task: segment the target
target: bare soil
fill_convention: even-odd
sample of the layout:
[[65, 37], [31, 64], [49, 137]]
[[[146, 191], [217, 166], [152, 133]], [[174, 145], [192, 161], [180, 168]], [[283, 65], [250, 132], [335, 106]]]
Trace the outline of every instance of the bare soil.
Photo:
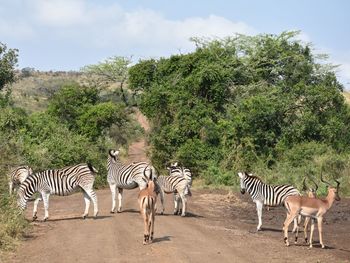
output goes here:
[[[157, 215], [155, 225], [155, 238], [153, 244], [142, 246], [143, 230], [143, 222], [138, 210], [137, 198], [138, 190], [124, 191], [123, 212], [118, 214], [110, 214], [111, 202], [111, 195], [109, 189], [97, 190], [100, 214], [96, 219], [89, 217], [84, 220], [80, 218], [84, 208], [83, 194], [79, 193], [66, 197], [51, 196], [50, 201], [50, 219], [46, 222], [39, 221], [31, 223], [32, 229], [17, 250], [0, 261], [18, 263], [29, 262], [48, 262], [52, 263], [75, 262], [180, 262], [350, 262], [350, 199], [343, 199], [335, 204], [325, 217], [324, 228], [324, 240], [328, 249], [321, 249], [318, 240], [318, 232], [315, 231], [314, 248], [310, 250], [304, 242], [301, 232], [298, 244], [294, 244], [294, 235], [290, 234], [291, 247], [285, 247], [283, 242], [282, 225], [285, 218], [285, 210], [282, 206], [268, 211], [263, 211], [263, 230], [256, 233], [257, 217], [255, 206], [248, 195], [242, 195], [221, 190], [214, 190], [194, 189], [188, 201], [188, 217], [172, 216], [173, 204], [171, 195], [166, 196], [166, 215]], [[142, 140], [132, 145], [129, 150], [130, 161], [137, 160], [146, 160], [145, 153], [145, 142]], [[26, 212], [26, 217], [30, 220], [33, 205], [31, 201]], [[38, 213], [39, 219], [43, 218], [43, 209], [41, 202]], [[89, 212], [92, 214], [92, 204]]]
[[[350, 252], [349, 215], [350, 199], [344, 199], [335, 205], [327, 215], [324, 227], [324, 239], [328, 249], [321, 249], [318, 243], [318, 234], [316, 230], [315, 246], [312, 250], [308, 248], [300, 235], [299, 244], [294, 245], [294, 236], [290, 233], [291, 247], [284, 247], [281, 228], [285, 215], [284, 207], [282, 207], [263, 212], [263, 231], [256, 232], [257, 218], [254, 205], [249, 197], [217, 190], [193, 190], [193, 195], [189, 200], [188, 216], [183, 218], [171, 214], [173, 207], [171, 196], [166, 199], [166, 215], [156, 217], [154, 244], [142, 246], [143, 230], [143, 224], [142, 219], [137, 209], [137, 190], [125, 191], [124, 206], [123, 212], [119, 214], [110, 214], [111, 198], [109, 189], [97, 191], [99, 202], [100, 213], [97, 219], [91, 217], [84, 220], [80, 218], [83, 211], [84, 205], [82, 194], [78, 193], [67, 197], [59, 197], [53, 196], [50, 201], [50, 219], [46, 222], [39, 221], [31, 223], [33, 228], [17, 251], [7, 257], [4, 262], [115, 262], [144, 262], [148, 260], [155, 262], [350, 262]], [[31, 219], [32, 202], [27, 209], [27, 218]], [[43, 216], [42, 207], [38, 214]]]

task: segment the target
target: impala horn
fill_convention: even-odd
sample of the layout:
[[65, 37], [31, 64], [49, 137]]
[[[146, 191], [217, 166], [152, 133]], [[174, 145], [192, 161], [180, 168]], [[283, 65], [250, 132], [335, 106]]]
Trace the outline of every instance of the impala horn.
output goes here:
[[317, 191], [318, 187], [317, 183], [312, 179], [310, 180], [314, 183], [315, 187], [315, 193]]
[[323, 180], [322, 170], [321, 172], [321, 181], [326, 184], [330, 186], [332, 185], [330, 183]]

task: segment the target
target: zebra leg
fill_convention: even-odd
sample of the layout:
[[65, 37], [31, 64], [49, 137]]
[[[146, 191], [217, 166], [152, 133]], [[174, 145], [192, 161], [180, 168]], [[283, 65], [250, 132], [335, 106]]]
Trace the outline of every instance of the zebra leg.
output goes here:
[[[94, 191], [93, 192], [92, 185], [88, 188], [90, 189], [83, 188], [83, 189], [87, 195], [90, 200], [88, 201], [92, 200], [94, 207], [94, 217], [97, 217], [98, 213], [98, 205], [96, 193]], [[89, 206], [87, 206], [85, 210], [86, 215], [88, 214]], [[87, 203], [90, 204], [90, 203], [91, 202]], [[86, 198], [85, 201], [86, 203]]]
[[9, 194], [11, 195], [12, 194], [13, 186], [13, 182], [11, 181], [7, 184], [9, 184]]
[[121, 213], [122, 209], [122, 200], [123, 188], [118, 188], [118, 199], [119, 205], [118, 203], [118, 208], [117, 212], [120, 213]]
[[110, 212], [111, 213], [115, 213], [116, 199], [116, 184], [109, 184], [112, 196], [112, 208]]
[[258, 221], [259, 221], [257, 228], [257, 231], [260, 231], [261, 230], [262, 222], [262, 215], [263, 203], [260, 201], [256, 201], [256, 205], [258, 217]]
[[84, 219], [88, 216], [90, 203], [90, 198], [88, 194], [83, 190], [84, 199], [85, 203], [85, 210], [83, 215], [82, 216], [83, 220]]
[[180, 193], [180, 196], [182, 204], [182, 211], [181, 215], [182, 217], [186, 216], [186, 202], [187, 202], [186, 197], [183, 192], [181, 195]]
[[49, 217], [48, 208], [49, 210], [49, 199], [50, 193], [42, 192], [42, 197], [44, 205], [45, 215], [43, 221], [46, 221]]
[[32, 218], [34, 222], [37, 218], [37, 209], [39, 202], [43, 199], [39, 197], [34, 201], [33, 212], [33, 216]]
[[179, 199], [176, 194], [175, 196], [174, 194], [174, 213], [172, 214], [177, 215], [178, 214], [179, 208]]
[[164, 191], [161, 189], [159, 193], [162, 207], [162, 209], [160, 213], [162, 215], [163, 215], [165, 210], [164, 205]]

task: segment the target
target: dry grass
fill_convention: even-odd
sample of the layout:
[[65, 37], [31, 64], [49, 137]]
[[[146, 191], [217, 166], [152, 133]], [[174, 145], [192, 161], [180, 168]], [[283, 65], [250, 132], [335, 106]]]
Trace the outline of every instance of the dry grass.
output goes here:
[[350, 104], [350, 92], [348, 91], [344, 91], [343, 94], [347, 103]]

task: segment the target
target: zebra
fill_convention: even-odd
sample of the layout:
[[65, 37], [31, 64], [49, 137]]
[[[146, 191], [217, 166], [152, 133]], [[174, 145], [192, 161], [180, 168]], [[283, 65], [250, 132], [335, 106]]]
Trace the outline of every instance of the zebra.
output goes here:
[[93, 189], [93, 185], [97, 171], [94, 167], [89, 164], [82, 163], [77, 165], [67, 167], [60, 169], [45, 170], [45, 171], [35, 173], [26, 178], [26, 179], [20, 186], [18, 193], [18, 204], [22, 211], [26, 208], [27, 202], [34, 193], [39, 192], [41, 196], [35, 200], [33, 211], [33, 220], [37, 219], [37, 207], [40, 200], [42, 199], [44, 203], [45, 215], [43, 220], [46, 221], [49, 217], [48, 209], [49, 207], [49, 198], [50, 194], [62, 196], [69, 195], [79, 188], [82, 189], [85, 202], [85, 210], [82, 216], [84, 220], [87, 216], [89, 211], [90, 201], [92, 201], [94, 206], [94, 215], [96, 218], [98, 213], [97, 196]]
[[[262, 222], [262, 211], [263, 205], [272, 206], [278, 206], [284, 204], [285, 198], [291, 195], [300, 195], [299, 191], [291, 185], [278, 185], [274, 186], [263, 183], [260, 178], [257, 177], [252, 174], [249, 174], [245, 172], [237, 172], [240, 179], [240, 183], [241, 193], [244, 194], [246, 190], [250, 195], [253, 200], [256, 204], [257, 211], [259, 223], [258, 222], [257, 231], [261, 230]], [[295, 219], [293, 233], [297, 228], [297, 219]]]
[[179, 212], [180, 202], [181, 200], [182, 205], [181, 217], [186, 215], [186, 205], [187, 201], [186, 196], [191, 196], [190, 188], [192, 183], [192, 179], [191, 174], [189, 169], [182, 167], [178, 167], [176, 163], [167, 168], [169, 171], [169, 176], [158, 176], [158, 182], [161, 189], [160, 193], [160, 197], [162, 205], [162, 209], [161, 214], [165, 213], [164, 212], [164, 193], [174, 193], [174, 215], [180, 214]]
[[28, 166], [19, 166], [19, 167], [12, 169], [8, 175], [7, 174], [9, 189], [10, 196], [12, 194], [13, 190], [17, 189], [22, 182], [31, 174], [33, 173], [32, 168]]
[[[123, 189], [134, 189], [138, 187], [141, 191], [147, 187], [147, 183], [152, 175], [155, 179], [158, 174], [156, 170], [153, 166], [146, 162], [135, 162], [128, 164], [123, 164], [119, 159], [119, 151], [109, 150], [109, 153], [107, 163], [107, 180], [109, 184], [112, 196], [112, 206], [111, 213], [115, 213], [116, 201], [116, 190], [118, 190], [118, 202], [119, 202], [117, 211], [119, 214], [122, 210], [122, 199]], [[156, 185], [157, 193], [159, 187]]]

